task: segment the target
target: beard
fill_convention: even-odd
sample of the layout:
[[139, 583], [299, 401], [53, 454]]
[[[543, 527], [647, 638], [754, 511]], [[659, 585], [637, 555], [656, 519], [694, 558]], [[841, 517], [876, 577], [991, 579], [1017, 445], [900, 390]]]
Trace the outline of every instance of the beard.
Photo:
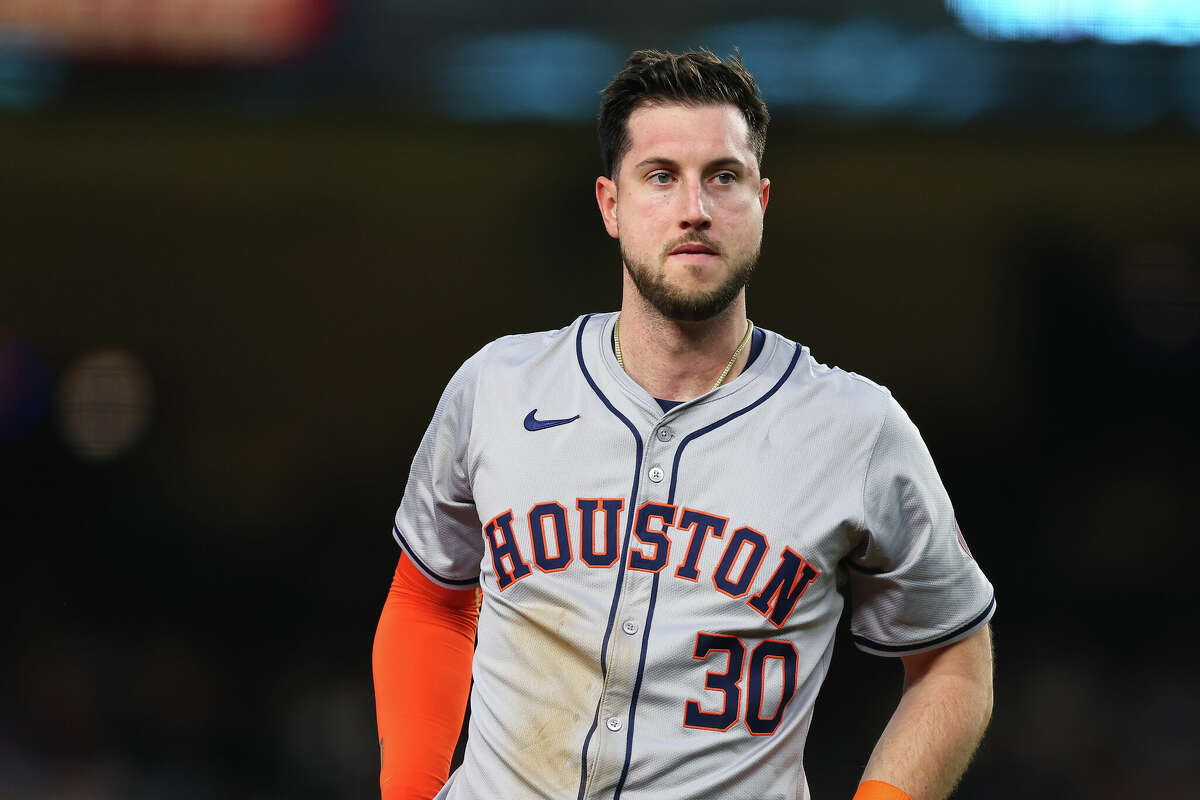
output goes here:
[[725, 310], [747, 284], [757, 264], [761, 249], [761, 244], [744, 258], [731, 262], [729, 273], [720, 285], [709, 291], [688, 292], [667, 284], [665, 269], [661, 268], [656, 269], [644, 262], [639, 261], [626, 251], [622, 243], [620, 248], [624, 265], [639, 293], [667, 319], [684, 322], [695, 322], [710, 319]]

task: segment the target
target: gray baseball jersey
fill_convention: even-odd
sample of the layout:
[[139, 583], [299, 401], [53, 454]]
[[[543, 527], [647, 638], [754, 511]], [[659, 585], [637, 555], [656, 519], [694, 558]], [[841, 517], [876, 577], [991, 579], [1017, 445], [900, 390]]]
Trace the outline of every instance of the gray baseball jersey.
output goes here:
[[437, 798], [754, 798], [809, 798], [801, 759], [816, 697], [828, 667], [846, 587], [851, 597], [853, 642], [868, 653], [902, 656], [954, 642], [984, 626], [994, 610], [993, 589], [961, 541], [950, 502], [917, 429], [887, 391], [862, 377], [817, 363], [805, 348], [768, 330], [760, 356], [736, 379], [667, 412], [616, 363], [611, 344], [615, 314], [583, 316], [563, 330], [505, 337], [490, 343], [465, 363], [448, 384], [415, 457], [393, 532], [401, 547], [431, 580], [448, 587], [482, 586], [467, 752]]

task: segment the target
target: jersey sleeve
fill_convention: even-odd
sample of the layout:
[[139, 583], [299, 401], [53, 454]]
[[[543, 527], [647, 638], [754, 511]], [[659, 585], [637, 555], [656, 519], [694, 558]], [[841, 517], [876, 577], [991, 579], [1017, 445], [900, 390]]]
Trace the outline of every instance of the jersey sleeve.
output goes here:
[[968, 550], [956, 522], [951, 502], [916, 426], [889, 393], [883, 420], [866, 470], [863, 493], [866, 538], [847, 561], [852, 601], [851, 632], [857, 648], [878, 655], [906, 655], [950, 644], [978, 630], [990, 619], [995, 607], [993, 587]]
[[480, 560], [483, 554], [483, 541], [472, 490], [469, 457], [475, 403], [481, 364], [487, 351], [486, 347], [462, 364], [445, 388], [413, 460], [403, 497], [395, 517], [393, 536], [415, 565], [433, 581], [448, 588], [467, 588], [478, 584]]

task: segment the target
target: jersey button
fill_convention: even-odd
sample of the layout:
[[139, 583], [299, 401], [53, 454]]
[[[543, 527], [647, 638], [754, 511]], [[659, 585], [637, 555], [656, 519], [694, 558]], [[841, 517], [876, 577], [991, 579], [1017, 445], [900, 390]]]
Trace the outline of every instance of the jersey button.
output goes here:
[[661, 442], [668, 442], [672, 440], [674, 436], [673, 431], [668, 427], [663, 426], [658, 429], [656, 435], [657, 439]]
[[615, 732], [620, 730], [622, 726], [622, 723], [620, 719], [616, 717], [611, 717], [606, 720], [606, 725], [609, 730]]
[[622, 628], [625, 633], [629, 635], [633, 635], [637, 633], [639, 628], [636, 622], [632, 620], [627, 620], [622, 624]]
[[664, 476], [664, 471], [658, 466], [654, 466], [648, 471], [648, 476], [651, 481], [657, 483], [662, 481]]

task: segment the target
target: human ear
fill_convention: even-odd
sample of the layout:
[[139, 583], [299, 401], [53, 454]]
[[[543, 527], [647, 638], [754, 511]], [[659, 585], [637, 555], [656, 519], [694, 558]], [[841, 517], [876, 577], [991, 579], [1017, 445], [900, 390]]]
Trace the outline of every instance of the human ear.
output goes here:
[[616, 213], [617, 203], [617, 187], [615, 182], [610, 178], [602, 176], [597, 178], [595, 188], [596, 198], [606, 230], [611, 238], [619, 238], [619, 230]]

